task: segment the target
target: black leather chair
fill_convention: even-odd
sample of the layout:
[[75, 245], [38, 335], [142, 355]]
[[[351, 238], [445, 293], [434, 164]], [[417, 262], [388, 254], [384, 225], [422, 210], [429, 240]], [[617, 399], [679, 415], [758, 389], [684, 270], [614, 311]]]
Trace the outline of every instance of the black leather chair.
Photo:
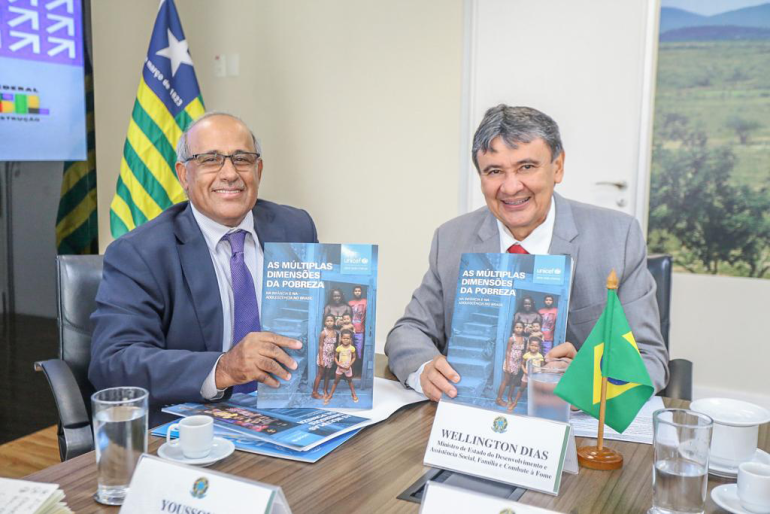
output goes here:
[[69, 255], [57, 257], [57, 288], [60, 358], [35, 363], [35, 370], [44, 372], [53, 393], [59, 417], [58, 437], [61, 460], [65, 461], [94, 449], [94, 444], [91, 425], [91, 396], [94, 391], [87, 377], [90, 358], [92, 327], [90, 316], [96, 308], [95, 299], [102, 276], [103, 256], [83, 256]]
[[[660, 313], [661, 331], [666, 348], [670, 350], [669, 341], [672, 280], [672, 257], [668, 255], [648, 255], [647, 266], [657, 285], [656, 295]], [[669, 359], [670, 378], [667, 387], [658, 395], [692, 401], [692, 387], [693, 365], [691, 361], [683, 359]]]

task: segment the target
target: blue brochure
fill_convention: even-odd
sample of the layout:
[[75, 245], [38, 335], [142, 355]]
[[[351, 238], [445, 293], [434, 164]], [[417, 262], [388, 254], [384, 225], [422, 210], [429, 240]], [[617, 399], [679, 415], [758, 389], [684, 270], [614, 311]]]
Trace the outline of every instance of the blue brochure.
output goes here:
[[[297, 451], [247, 437], [242, 437], [231, 431], [215, 425], [214, 431], [215, 437], [221, 437], [233, 442], [237, 450], [268, 456], [311, 463], [316, 462], [357, 434], [361, 429], [351, 431], [327, 441], [307, 451]], [[169, 428], [174, 422], [170, 422], [153, 429], [152, 434], [159, 437], [165, 438]], [[178, 438], [178, 430], [173, 430], [171, 438]]]
[[175, 405], [161, 409], [165, 412], [184, 417], [196, 415], [212, 416], [216, 427], [229, 431], [235, 436], [270, 443], [297, 451], [307, 451], [339, 436], [361, 428], [371, 421], [367, 418], [318, 409], [301, 409], [295, 408], [273, 409], [255, 409], [255, 393], [250, 394], [235, 394], [227, 401], [207, 404], [187, 403]]
[[572, 259], [564, 255], [526, 255], [502, 253], [487, 254], [462, 254], [447, 356], [449, 363], [461, 375], [456, 402], [522, 414], [527, 414], [527, 381], [526, 366], [529, 359], [540, 361], [551, 348], [565, 341], [571, 283]]
[[376, 294], [377, 290], [378, 250], [376, 245], [356, 244], [267, 243], [264, 250], [264, 279], [260, 315], [262, 329], [299, 340], [303, 345], [301, 350], [287, 350], [299, 365], [288, 382], [278, 379], [281, 386], [277, 389], [262, 387], [257, 399], [259, 408], [321, 408], [326, 406], [337, 408], [371, 409], [373, 405]]

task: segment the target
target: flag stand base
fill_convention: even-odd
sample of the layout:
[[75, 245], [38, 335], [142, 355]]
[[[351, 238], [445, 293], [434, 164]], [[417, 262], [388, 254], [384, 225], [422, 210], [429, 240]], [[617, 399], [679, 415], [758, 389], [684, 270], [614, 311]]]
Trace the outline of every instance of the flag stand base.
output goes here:
[[598, 470], [611, 470], [620, 469], [623, 465], [623, 455], [609, 448], [605, 447], [600, 450], [597, 446], [584, 446], [577, 449], [579, 464], [583, 467]]

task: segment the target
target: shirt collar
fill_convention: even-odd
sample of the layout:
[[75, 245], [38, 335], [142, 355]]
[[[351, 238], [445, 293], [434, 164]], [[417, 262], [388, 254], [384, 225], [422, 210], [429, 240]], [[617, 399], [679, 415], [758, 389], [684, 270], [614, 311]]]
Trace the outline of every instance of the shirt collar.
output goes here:
[[549, 211], [545, 221], [535, 228], [531, 234], [522, 241], [518, 241], [504, 224], [498, 218], [496, 221], [500, 237], [500, 252], [505, 253], [511, 245], [518, 243], [530, 254], [548, 254], [552, 239], [555, 222], [555, 201], [552, 195]]
[[258, 238], [254, 226], [253, 212], [249, 210], [244, 218], [238, 226], [234, 227], [228, 227], [217, 222], [206, 216], [196, 209], [192, 202], [189, 203], [194, 217], [200, 228], [210, 252], [214, 253], [218, 244], [226, 234], [239, 230], [243, 230], [250, 234], [258, 247]]

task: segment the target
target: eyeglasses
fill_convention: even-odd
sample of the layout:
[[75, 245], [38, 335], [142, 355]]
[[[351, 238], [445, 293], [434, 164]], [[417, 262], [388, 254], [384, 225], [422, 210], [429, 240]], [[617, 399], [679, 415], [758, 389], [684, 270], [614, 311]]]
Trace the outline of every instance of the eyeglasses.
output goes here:
[[250, 152], [236, 152], [230, 155], [213, 152], [208, 153], [194, 154], [184, 161], [185, 163], [193, 161], [205, 171], [217, 172], [222, 169], [227, 158], [230, 158], [232, 164], [237, 171], [247, 171], [253, 169], [260, 157], [260, 153]]

